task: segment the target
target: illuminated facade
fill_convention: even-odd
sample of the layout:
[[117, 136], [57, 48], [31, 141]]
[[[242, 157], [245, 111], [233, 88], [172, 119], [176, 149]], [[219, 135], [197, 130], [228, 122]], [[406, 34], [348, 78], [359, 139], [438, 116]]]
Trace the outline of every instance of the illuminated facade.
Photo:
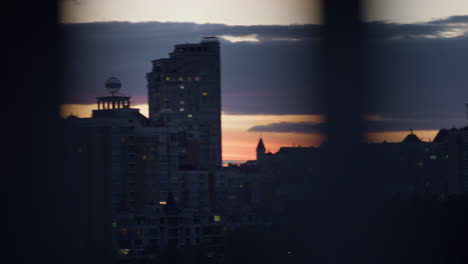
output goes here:
[[213, 37], [205, 37], [200, 44], [182, 44], [176, 45], [174, 51], [169, 54], [171, 58], [154, 59], [152, 71], [147, 74], [148, 86], [149, 110], [150, 119], [154, 122], [163, 122], [186, 132], [187, 137], [198, 144], [197, 162], [196, 167], [213, 170], [221, 165], [221, 94], [220, 59], [220, 49], [218, 39]]

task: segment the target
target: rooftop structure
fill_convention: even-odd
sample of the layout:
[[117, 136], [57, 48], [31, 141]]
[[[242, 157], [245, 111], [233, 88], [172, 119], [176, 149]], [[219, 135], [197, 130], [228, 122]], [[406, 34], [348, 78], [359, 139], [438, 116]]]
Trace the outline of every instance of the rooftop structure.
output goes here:
[[110, 93], [110, 96], [105, 96], [97, 97], [98, 110], [118, 109], [123, 108], [130, 108], [130, 97], [128, 96], [117, 95], [121, 89], [122, 85], [119, 79], [115, 77], [112, 77], [106, 80], [105, 85], [106, 90]]

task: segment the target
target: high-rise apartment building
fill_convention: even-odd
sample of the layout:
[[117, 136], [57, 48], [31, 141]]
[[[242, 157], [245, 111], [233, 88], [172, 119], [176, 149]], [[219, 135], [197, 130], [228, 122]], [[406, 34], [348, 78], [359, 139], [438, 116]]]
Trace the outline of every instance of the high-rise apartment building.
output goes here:
[[[166, 246], [174, 247], [201, 246], [210, 250], [218, 246], [222, 238], [222, 228], [221, 217], [208, 209], [212, 203], [214, 189], [213, 172], [203, 168], [199, 161], [196, 165], [193, 156], [199, 156], [200, 152], [207, 149], [193, 145], [211, 144], [207, 141], [202, 142], [204, 133], [210, 136], [210, 131], [196, 130], [198, 123], [180, 122], [181, 118], [180, 113], [163, 109], [160, 114], [163, 118], [155, 123], [130, 106], [130, 96], [124, 96], [119, 93], [121, 83], [118, 78], [108, 78], [105, 85], [109, 95], [97, 97], [97, 109], [93, 110], [91, 118], [81, 118], [71, 115], [64, 120], [67, 143], [65, 168], [70, 168], [67, 175], [73, 180], [80, 203], [75, 207], [86, 227], [81, 233], [80, 243], [87, 245], [89, 251], [102, 252], [102, 263], [118, 263], [136, 258], [157, 254]], [[210, 160], [204, 165], [214, 167], [215, 163]], [[206, 89], [207, 93], [216, 90], [208, 85]], [[197, 135], [201, 137], [186, 138], [189, 134]], [[207, 76], [199, 73], [201, 79]], [[204, 127], [207, 123], [201, 123], [200, 127]], [[201, 111], [208, 118], [212, 117]]]
[[221, 90], [220, 67], [220, 51], [219, 40], [214, 37], [205, 37], [199, 44], [182, 44], [176, 45], [169, 58], [162, 58], [153, 61], [153, 70], [147, 74], [148, 86], [149, 111], [150, 119], [154, 122], [162, 121], [166, 124], [185, 132], [188, 140], [193, 143], [191, 149], [195, 151], [196, 166], [203, 169], [213, 169], [221, 165]]

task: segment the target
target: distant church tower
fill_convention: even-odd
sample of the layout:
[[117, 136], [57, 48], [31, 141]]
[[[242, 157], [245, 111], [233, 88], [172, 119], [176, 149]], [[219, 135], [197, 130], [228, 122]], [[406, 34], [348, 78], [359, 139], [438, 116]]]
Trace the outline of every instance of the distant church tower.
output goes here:
[[260, 138], [256, 149], [257, 159], [257, 163], [261, 163], [263, 160], [264, 159], [266, 150], [264, 144], [262, 140], [262, 138]]

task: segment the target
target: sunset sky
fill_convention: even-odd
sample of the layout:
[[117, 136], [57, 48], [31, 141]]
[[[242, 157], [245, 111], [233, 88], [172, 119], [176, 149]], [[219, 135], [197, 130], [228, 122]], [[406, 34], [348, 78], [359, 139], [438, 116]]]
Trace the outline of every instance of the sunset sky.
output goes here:
[[[133, 105], [147, 115], [145, 74], [151, 70], [151, 60], [168, 56], [176, 43], [199, 43], [201, 36], [214, 35], [221, 38], [223, 160], [253, 160], [258, 137], [262, 137], [268, 150], [276, 152], [280, 146], [317, 146], [324, 138], [319, 134], [324, 118], [318, 96], [317, 58], [320, 27], [320, 3], [313, 0], [200, 1], [116, 0], [62, 0], [60, 21], [65, 38], [62, 115], [75, 114], [81, 117], [88, 117], [94, 107], [95, 97], [105, 93], [103, 82], [110, 76], [118, 76], [123, 82], [122, 93], [132, 96]], [[468, 51], [468, 1], [442, 1], [434, 0], [402, 1], [368, 0], [364, 19], [368, 23], [376, 48], [368, 52], [373, 55], [370, 60], [369, 84], [372, 89], [368, 119], [372, 121], [370, 130], [373, 141], [400, 141], [412, 128], [423, 140], [431, 140], [439, 128], [465, 125], [466, 121], [464, 104], [468, 101]]]

